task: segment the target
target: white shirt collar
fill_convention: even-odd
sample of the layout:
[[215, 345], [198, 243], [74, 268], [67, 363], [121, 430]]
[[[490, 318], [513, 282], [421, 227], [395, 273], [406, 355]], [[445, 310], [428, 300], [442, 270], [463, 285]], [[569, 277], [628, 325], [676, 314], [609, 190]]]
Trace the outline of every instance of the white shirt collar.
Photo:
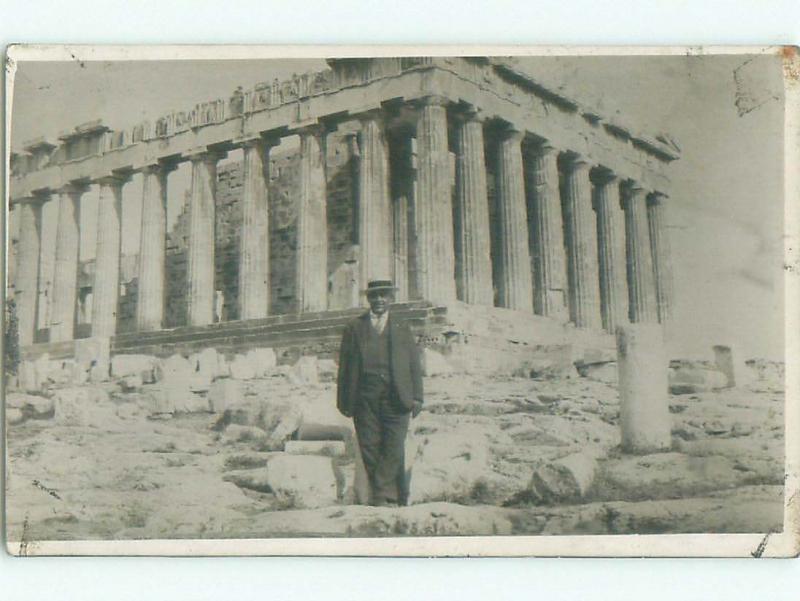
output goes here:
[[379, 316], [370, 311], [370, 320], [372, 325], [379, 334], [382, 333], [386, 325], [388, 318], [388, 311], [384, 312], [381, 316]]

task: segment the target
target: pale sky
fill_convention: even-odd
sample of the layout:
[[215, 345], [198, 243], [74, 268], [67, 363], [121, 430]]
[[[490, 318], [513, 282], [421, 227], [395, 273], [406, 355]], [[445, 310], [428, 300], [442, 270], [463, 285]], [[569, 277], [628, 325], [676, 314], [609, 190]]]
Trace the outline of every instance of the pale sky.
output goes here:
[[[669, 228], [676, 284], [676, 323], [670, 343], [672, 356], [709, 356], [712, 344], [731, 344], [741, 357], [783, 358], [783, 99], [780, 61], [776, 57], [722, 56], [531, 58], [525, 68], [606, 115], [637, 130], [653, 134], [667, 131], [682, 149], [682, 157], [667, 170], [671, 179]], [[151, 62], [19, 63], [14, 90], [11, 145], [17, 151], [26, 140], [43, 135], [54, 139], [59, 132], [98, 118], [113, 129], [128, 128], [145, 119], [152, 121], [173, 109], [188, 109], [196, 103], [226, 96], [237, 87], [324, 67], [324, 61], [257, 61]], [[137, 221], [139, 181], [125, 187], [123, 220]], [[123, 252], [132, 252], [138, 241], [124, 229]], [[93, 232], [82, 243], [82, 257], [93, 255]], [[185, 172], [171, 175], [170, 185], [186, 186]], [[91, 213], [92, 199], [88, 200], [84, 212]], [[169, 195], [175, 202], [182, 195]], [[171, 220], [176, 216], [173, 202]]]

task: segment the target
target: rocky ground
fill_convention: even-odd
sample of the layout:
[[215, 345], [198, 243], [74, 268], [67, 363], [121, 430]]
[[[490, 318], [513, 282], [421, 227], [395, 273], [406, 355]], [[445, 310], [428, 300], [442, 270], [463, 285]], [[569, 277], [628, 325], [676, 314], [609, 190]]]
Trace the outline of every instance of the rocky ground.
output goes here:
[[376, 508], [354, 504], [360, 493], [350, 422], [335, 413], [334, 363], [306, 357], [293, 366], [277, 366], [269, 350], [260, 355], [228, 363], [210, 351], [203, 356], [159, 361], [143, 357], [112, 362], [109, 379], [75, 375], [74, 366], [60, 365], [61, 372], [36, 373], [35, 394], [12, 392], [7, 397], [7, 529], [9, 541], [32, 540], [424, 535], [757, 532], [781, 530], [783, 510], [783, 395], [779, 384], [759, 382], [734, 388], [703, 390], [670, 396], [673, 451], [643, 456], [625, 456], [619, 449], [619, 406], [612, 364], [560, 374], [472, 375], [429, 368], [425, 411], [413, 421], [407, 452], [411, 481], [411, 506], [399, 508]]

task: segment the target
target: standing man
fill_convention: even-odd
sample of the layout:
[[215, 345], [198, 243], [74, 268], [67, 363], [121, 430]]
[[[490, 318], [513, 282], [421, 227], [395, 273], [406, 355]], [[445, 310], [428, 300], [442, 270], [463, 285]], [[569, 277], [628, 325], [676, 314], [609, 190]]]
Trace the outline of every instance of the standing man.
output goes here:
[[360, 450], [370, 486], [370, 503], [376, 506], [406, 504], [408, 496], [404, 465], [405, 441], [410, 417], [416, 417], [421, 410], [423, 401], [422, 373], [419, 352], [409, 327], [392, 316], [389, 308], [394, 299], [395, 288], [390, 280], [369, 281], [366, 293], [371, 310], [347, 323], [343, 336], [339, 356], [337, 407], [343, 415], [353, 418]]

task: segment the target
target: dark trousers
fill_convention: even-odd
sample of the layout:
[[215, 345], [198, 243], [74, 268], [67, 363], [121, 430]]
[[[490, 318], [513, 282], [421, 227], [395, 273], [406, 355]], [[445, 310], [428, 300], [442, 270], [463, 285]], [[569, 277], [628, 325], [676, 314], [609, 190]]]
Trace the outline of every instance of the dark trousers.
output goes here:
[[370, 387], [361, 398], [354, 416], [354, 424], [364, 465], [370, 485], [371, 504], [398, 503], [402, 505], [407, 504], [408, 494], [404, 468], [405, 440], [409, 425], [410, 414], [391, 399], [388, 387]]

